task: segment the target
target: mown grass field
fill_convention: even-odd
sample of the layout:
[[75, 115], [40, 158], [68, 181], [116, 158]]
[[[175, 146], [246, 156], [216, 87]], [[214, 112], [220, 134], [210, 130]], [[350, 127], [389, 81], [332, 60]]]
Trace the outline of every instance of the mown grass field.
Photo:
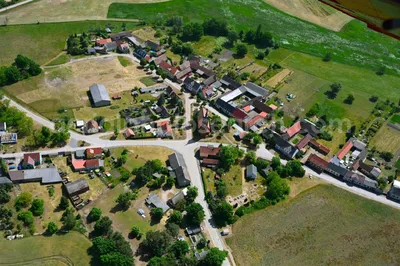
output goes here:
[[396, 114], [392, 116], [390, 120], [391, 123], [396, 124], [400, 124], [400, 115], [398, 114]]
[[400, 132], [384, 124], [376, 134], [372, 140], [371, 139], [370, 145], [371, 147], [375, 147], [378, 151], [382, 151], [391, 152], [394, 154], [400, 149]]
[[237, 265], [394, 265], [399, 263], [400, 257], [399, 247], [400, 243], [400, 212], [390, 207], [360, 197], [330, 185], [320, 185], [306, 191], [294, 198], [263, 210], [241, 218], [233, 227], [233, 236], [227, 240], [232, 249]]
[[10, 241], [2, 237], [0, 238], [1, 260], [0, 264], [5, 265], [51, 265], [64, 266], [68, 265], [85, 266], [90, 265], [91, 258], [88, 254], [87, 251], [91, 244], [90, 240], [78, 232], [72, 231], [64, 235], [54, 235], [50, 237], [39, 236]]
[[201, 0], [174, 0], [166, 2], [146, 4], [134, 4], [114, 3], [109, 6], [108, 18], [131, 18], [152, 21], [169, 17], [175, 15], [180, 15], [187, 21], [201, 21], [209, 17], [217, 17], [225, 20], [237, 29], [243, 29], [256, 28], [259, 24], [263, 24], [263, 29], [272, 33], [276, 40], [280, 42], [282, 46], [298, 51], [322, 57], [329, 51], [333, 53], [334, 60], [345, 63], [365, 67], [376, 70], [383, 64], [396, 73], [400, 75], [400, 64], [394, 53], [398, 44], [396, 40], [370, 30], [363, 24], [357, 21], [353, 21], [346, 25], [341, 32], [334, 32], [304, 21], [286, 14], [259, 0], [248, 0], [244, 1], [238, 0], [223, 1]]
[[[31, 58], [40, 64], [45, 64], [62, 52], [66, 45], [66, 40], [70, 34], [86, 32], [90, 29], [105, 28], [106, 24], [111, 24], [115, 29], [115, 31], [120, 31], [124, 22], [106, 21], [84, 21], [57, 23], [47, 23], [23, 25], [11, 25], [4, 27], [0, 27], [0, 66], [12, 64], [17, 54], [22, 54]], [[136, 28], [136, 23], [126, 22], [127, 30], [132, 30]]]

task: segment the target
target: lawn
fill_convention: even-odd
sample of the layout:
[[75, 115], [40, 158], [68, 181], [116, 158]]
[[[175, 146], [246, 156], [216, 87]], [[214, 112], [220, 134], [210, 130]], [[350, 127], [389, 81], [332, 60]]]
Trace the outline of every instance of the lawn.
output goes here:
[[132, 61], [128, 58], [122, 56], [118, 56], [118, 59], [120, 63], [123, 67], [126, 67], [132, 65]]
[[[62, 52], [66, 45], [66, 40], [70, 34], [86, 32], [90, 29], [105, 28], [105, 25], [109, 23], [117, 29], [121, 28], [123, 22], [105, 21], [98, 20], [100, 21], [84, 21], [57, 23], [47, 23], [23, 25], [10, 25], [6, 27], [0, 27], [0, 51], [0, 65], [8, 65], [12, 63], [17, 54], [22, 54], [31, 58], [40, 64], [45, 64]], [[136, 23], [126, 22], [127, 30], [132, 30], [138, 27]], [[27, 5], [28, 10], [31, 5]]]
[[144, 84], [147, 87], [152, 86], [157, 84], [157, 81], [153, 79], [155, 78], [150, 77], [144, 77], [140, 79], [140, 82]]
[[203, 182], [206, 192], [210, 191], [214, 194], [216, 194], [215, 181], [215, 172], [211, 169], [207, 168], [203, 168], [203, 174], [202, 176]]
[[395, 164], [395, 167], [398, 169], [400, 169], [400, 157]]
[[2, 251], [1, 260], [1, 264], [8, 265], [50, 265], [64, 266], [68, 265], [85, 266], [90, 265], [91, 258], [88, 254], [87, 251], [91, 244], [90, 240], [81, 234], [80, 233], [72, 231], [64, 235], [56, 235], [49, 237], [40, 236], [30, 237], [18, 240], [10, 241], [2, 237], [0, 240], [0, 248]]
[[70, 56], [66, 54], [61, 54], [61, 55], [57, 57], [45, 66], [54, 66], [64, 64], [68, 62], [69, 62], [70, 58]]
[[350, 265], [385, 265], [396, 264], [400, 259], [399, 247], [400, 243], [400, 212], [392, 208], [370, 200], [357, 196], [339, 188], [328, 185], [319, 185], [304, 192], [294, 198], [241, 218], [233, 227], [233, 237], [227, 241], [232, 249], [237, 265]]
[[243, 190], [242, 184], [243, 178], [243, 173], [242, 169], [240, 165], [233, 165], [227, 173], [226, 173], [222, 176], [222, 180], [225, 182], [227, 190], [227, 195], [236, 196], [242, 194]]
[[389, 71], [395, 73], [400, 71], [400, 65], [393, 53], [398, 45], [396, 40], [368, 29], [365, 24], [357, 21], [352, 21], [345, 26], [341, 32], [334, 32], [286, 14], [260, 0], [250, 0], [244, 1], [238, 0], [224, 1], [202, 0], [174, 0], [166, 2], [142, 4], [114, 3], [109, 6], [108, 18], [132, 18], [151, 21], [176, 15], [183, 16], [185, 21], [195, 21], [200, 22], [209, 17], [218, 17], [226, 21], [238, 30], [243, 29], [256, 28], [260, 23], [264, 30], [271, 32], [274, 38], [279, 41], [282, 47], [322, 57], [330, 50], [334, 55], [333, 59], [338, 62], [365, 67], [376, 71], [382, 64], [386, 65]]
[[390, 120], [391, 123], [396, 124], [400, 124], [400, 115], [398, 114], [396, 114], [392, 116]]
[[400, 132], [394, 129], [389, 127], [385, 124], [384, 124], [377, 133], [374, 137], [369, 144], [369, 146], [374, 147], [379, 151], [381, 151], [392, 152], [394, 155], [400, 148]]
[[202, 56], [207, 57], [213, 52], [216, 47], [221, 47], [221, 49], [223, 45], [227, 40], [227, 39], [223, 37], [216, 38], [211, 36], [203, 36], [200, 41], [193, 43], [193, 47], [196, 53]]

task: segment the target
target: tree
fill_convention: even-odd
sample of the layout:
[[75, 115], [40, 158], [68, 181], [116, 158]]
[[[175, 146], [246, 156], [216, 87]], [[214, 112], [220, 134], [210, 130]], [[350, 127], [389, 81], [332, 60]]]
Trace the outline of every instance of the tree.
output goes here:
[[66, 230], [70, 230], [74, 228], [76, 224], [76, 218], [74, 214], [74, 210], [71, 208], [67, 208], [63, 214], [61, 220], [63, 224], [63, 229]]
[[8, 84], [12, 84], [17, 82], [22, 79], [21, 74], [18, 68], [14, 66], [9, 66], [11, 67], [6, 67], [5, 71], [4, 69], [4, 74], [6, 78], [6, 83]]
[[29, 226], [33, 224], [34, 222], [34, 217], [32, 213], [33, 212], [27, 211], [23, 211], [25, 212], [20, 212], [17, 217], [17, 219], [23, 222], [25, 226]]
[[389, 152], [381, 152], [380, 155], [380, 157], [384, 159], [386, 162], [390, 162], [393, 158], [394, 157], [393, 153]]
[[44, 201], [40, 199], [34, 199], [31, 206], [30, 210], [34, 216], [39, 216], [43, 214], [44, 210]]
[[198, 195], [198, 188], [193, 186], [194, 187], [189, 187], [187, 191], [186, 199], [189, 204], [194, 202], [196, 198]]
[[140, 66], [144, 67], [145, 66], [147, 65], [147, 62], [143, 57], [140, 61]]
[[183, 217], [182, 213], [180, 211], [174, 210], [170, 215], [168, 218], [167, 223], [173, 223], [179, 225], [182, 223]]
[[172, 187], [175, 183], [175, 178], [174, 178], [170, 176], [168, 176], [166, 180], [166, 182], [165, 186], [168, 188], [172, 188]]
[[101, 218], [102, 212], [103, 211], [99, 208], [93, 207], [88, 216], [88, 220], [91, 222], [97, 221]]
[[175, 258], [179, 259], [185, 256], [189, 251], [189, 246], [187, 242], [185, 241], [176, 241], [169, 247], [168, 252], [173, 254], [175, 257]]
[[101, 265], [114, 266], [130, 266], [134, 265], [133, 257], [127, 256], [118, 252], [112, 252], [114, 253], [110, 253], [103, 255], [100, 256]]
[[50, 141], [51, 139], [51, 133], [50, 129], [46, 127], [42, 127], [41, 130], [41, 134], [43, 138], [43, 141], [46, 143]]
[[286, 166], [287, 167], [291, 170], [290, 175], [292, 176], [299, 177], [303, 177], [305, 175], [305, 171], [300, 162], [301, 161], [295, 160], [291, 160], [293, 161], [289, 161]]
[[178, 225], [174, 223], [167, 223], [166, 226], [166, 232], [171, 235], [171, 236], [175, 238], [176, 237], [178, 236], [180, 229], [179, 225]]
[[157, 105], [160, 106], [164, 105], [165, 103], [165, 96], [163, 92], [159, 97], [157, 101]]
[[199, 41], [204, 34], [203, 28], [201, 24], [197, 23], [188, 23], [190, 24], [186, 24], [183, 28], [182, 37], [183, 40], [188, 41]]
[[231, 29], [228, 33], [227, 39], [228, 39], [230, 45], [232, 45], [239, 39], [239, 35], [236, 31], [232, 30]]
[[170, 245], [172, 241], [172, 237], [168, 234], [166, 232], [154, 231], [148, 231], [146, 234], [146, 238], [140, 245], [141, 248], [146, 252], [153, 256], [162, 256]]
[[281, 162], [279, 157], [273, 157], [271, 161], [271, 166], [274, 170], [280, 166], [281, 166]]
[[231, 166], [235, 164], [239, 157], [240, 153], [242, 153], [239, 148], [232, 146], [223, 146], [221, 149], [220, 153], [220, 157], [221, 165], [225, 170], [229, 170]]
[[239, 39], [242, 40], [243, 40], [244, 34], [244, 30], [240, 30], [239, 35]]
[[212, 212], [213, 213], [213, 217], [216, 223], [219, 227], [222, 227], [228, 224], [232, 224], [233, 222], [233, 215], [234, 211], [232, 206], [224, 200], [222, 200]]
[[344, 101], [344, 102], [348, 104], [352, 104], [354, 102], [355, 98], [354, 94], [352, 93], [350, 93]]
[[132, 197], [132, 193], [128, 192], [126, 193], [121, 193], [116, 200], [116, 201], [120, 207], [124, 210], [130, 209], [129, 208], [131, 204]]
[[227, 194], [227, 190], [225, 182], [221, 181], [220, 180], [217, 184], [216, 182], [216, 191], [218, 198], [222, 199], [226, 199], [225, 198]]
[[236, 56], [240, 58], [242, 58], [247, 54], [248, 50], [246, 45], [244, 44], [238, 44], [236, 47]]
[[222, 251], [217, 248], [213, 247], [215, 248], [211, 248], [204, 259], [200, 262], [200, 265], [205, 266], [221, 266], [226, 257], [227, 257], [228, 253], [227, 251]]
[[51, 235], [52, 235], [58, 231], [58, 226], [53, 222], [49, 222], [48, 226], [47, 227], [47, 232]]
[[256, 156], [255, 152], [251, 151], [247, 153], [245, 157], [245, 159], [248, 165], [249, 164], [255, 164], [257, 158], [256, 157]]
[[117, 248], [115, 242], [110, 238], [99, 237], [95, 237], [92, 242], [93, 244], [92, 249], [94, 253], [98, 256], [99, 256], [117, 251]]
[[332, 60], [332, 56], [330, 52], [327, 52], [324, 57], [323, 60], [324, 62], [328, 62]]
[[253, 138], [253, 143], [256, 147], [260, 144], [262, 143], [262, 139], [261, 136], [257, 135]]
[[203, 222], [205, 217], [205, 213], [203, 207], [198, 203], [192, 203], [186, 207], [186, 219], [189, 224], [198, 225], [202, 222]]
[[203, 23], [204, 32], [206, 35], [217, 36], [227, 36], [229, 31], [228, 29], [228, 25], [226, 21], [221, 19], [211, 18], [207, 18], [209, 19], [205, 19]]
[[133, 238], [136, 238], [140, 233], [140, 228], [137, 226], [133, 226], [130, 233]]
[[23, 192], [16, 198], [15, 202], [15, 206], [17, 210], [28, 207], [30, 205], [32, 201], [32, 195], [28, 192]]
[[231, 128], [235, 123], [235, 119], [233, 118], [228, 118], [227, 122], [227, 126], [228, 132], [229, 132]]
[[373, 95], [368, 99], [372, 102], [377, 102], [379, 98], [379, 96], [375, 94]]
[[381, 76], [385, 74], [386, 68], [387, 67], [383, 66], [379, 68], [376, 73], [377, 75]]
[[1, 188], [0, 189], [0, 204], [4, 204], [10, 201], [11, 197], [7, 191], [5, 189]]
[[96, 223], [94, 227], [94, 233], [97, 235], [106, 235], [112, 231], [111, 225], [112, 227], [112, 220], [107, 216], [105, 216], [96, 222]]
[[158, 222], [161, 220], [164, 214], [163, 209], [161, 208], [152, 208], [150, 212], [150, 215], [153, 221]]
[[273, 200], [277, 200], [282, 199], [287, 195], [289, 194], [290, 190], [290, 189], [286, 181], [282, 179], [279, 176], [275, 175], [273, 175], [268, 184], [267, 189], [266, 195], [268, 199]]
[[[176, 264], [176, 260], [174, 258], [170, 257], [162, 256], [164, 257], [152, 257], [148, 262], [147, 266], [167, 266], [174, 265]], [[185, 265], [187, 264], [183, 264], [181, 265]]]
[[69, 199], [67, 197], [63, 196], [62, 196], [60, 200], [60, 202], [58, 206], [59, 209], [64, 210], [68, 208], [69, 206]]
[[337, 95], [340, 91], [342, 87], [340, 83], [334, 83], [330, 85], [331, 90], [326, 92], [326, 93], [328, 96], [328, 97], [333, 99], [336, 98]]

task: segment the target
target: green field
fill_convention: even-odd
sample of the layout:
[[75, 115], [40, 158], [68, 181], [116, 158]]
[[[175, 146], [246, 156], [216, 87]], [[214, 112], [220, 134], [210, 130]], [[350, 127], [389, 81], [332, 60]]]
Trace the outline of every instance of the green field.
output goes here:
[[1, 260], [0, 265], [47, 265], [68, 266], [66, 265], [85, 266], [90, 265], [90, 261], [91, 259], [87, 252], [88, 249], [91, 245], [91, 241], [81, 234], [73, 231], [63, 235], [56, 235], [49, 237], [39, 236], [10, 241], [2, 237], [0, 238]]
[[396, 114], [392, 116], [390, 120], [391, 123], [396, 124], [400, 124], [400, 115], [398, 114]]
[[400, 242], [400, 212], [390, 207], [363, 198], [336, 187], [328, 185], [320, 185], [304, 192], [292, 199], [241, 218], [233, 227], [233, 237], [227, 240], [232, 249], [237, 265], [396, 265], [400, 260], [400, 254], [399, 250]]
[[274, 8], [260, 0], [249, 0], [245, 1], [237, 0], [224, 1], [202, 0], [173, 0], [165, 2], [146, 4], [134, 4], [114, 3], [109, 6], [108, 18], [131, 18], [152, 21], [176, 15], [180, 15], [187, 21], [191, 20], [200, 22], [206, 18], [215, 17], [225, 20], [238, 29], [255, 29], [260, 23], [264, 30], [271, 32], [276, 40], [280, 42], [281, 46], [294, 50], [322, 57], [330, 50], [333, 54], [333, 60], [348, 64], [366, 67], [375, 71], [384, 63], [392, 73], [400, 74], [400, 62], [393, 54], [399, 45], [396, 40], [370, 30], [363, 24], [357, 21], [353, 21], [346, 25], [341, 32], [334, 32], [304, 21], [286, 14]]
[[[0, 50], [0, 65], [7, 65], [12, 63], [17, 54], [22, 54], [31, 58], [41, 64], [45, 64], [62, 52], [66, 45], [66, 40], [70, 34], [81, 33], [90, 29], [104, 29], [106, 24], [109, 23], [117, 29], [121, 29], [122, 22], [106, 21], [85, 21], [58, 23], [47, 23], [23, 25], [10, 25], [6, 27], [0, 27]], [[136, 23], [131, 23], [126, 23], [128, 30], [136, 28]]]
[[132, 64], [131, 60], [127, 58], [122, 56], [118, 56], [118, 59], [122, 66], [125, 67], [132, 65]]

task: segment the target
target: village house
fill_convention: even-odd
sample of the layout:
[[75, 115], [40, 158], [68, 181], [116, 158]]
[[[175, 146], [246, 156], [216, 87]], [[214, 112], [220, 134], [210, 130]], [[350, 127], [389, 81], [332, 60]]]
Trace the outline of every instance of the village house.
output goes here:
[[112, 42], [112, 39], [110, 38], [106, 38], [108, 39], [100, 39], [96, 40], [96, 46], [101, 47], [102, 47], [106, 44]]
[[40, 153], [36, 152], [37, 153], [25, 153], [23, 159], [22, 167], [25, 169], [32, 169], [41, 164], [42, 162], [42, 157]]
[[400, 201], [400, 181], [396, 180], [394, 180], [393, 184], [388, 194], [388, 198], [389, 198], [396, 201]]
[[129, 37], [132, 37], [133, 36], [131, 32], [127, 31], [122, 31], [124, 32], [114, 33], [116, 34], [111, 34], [109, 35], [113, 42], [114, 41], [119, 41]]
[[190, 179], [184, 159], [182, 154], [176, 152], [176, 153], [169, 155], [168, 158], [169, 164], [172, 170], [171, 172], [170, 170], [170, 176], [172, 176], [176, 178], [178, 186], [180, 187], [184, 187], [189, 186], [191, 182]]
[[166, 120], [166, 121], [157, 122], [157, 137], [162, 138], [172, 138], [173, 136], [171, 126], [169, 125], [169, 121]]
[[85, 178], [81, 178], [77, 180], [66, 184], [65, 185], [66, 190], [70, 198], [84, 193], [88, 191], [89, 191], [89, 185], [86, 179]]
[[195, 95], [201, 90], [203, 86], [199, 83], [197, 82], [193, 79], [189, 77], [188, 77], [184, 80], [183, 84], [186, 90]]
[[216, 168], [219, 164], [220, 161], [219, 160], [220, 156], [219, 155], [220, 150], [218, 147], [208, 146], [201, 146], [199, 152], [199, 156], [201, 160], [201, 164], [205, 167], [212, 168]]
[[262, 135], [265, 139], [269, 139], [273, 137], [275, 144], [274, 148], [279, 152], [285, 156], [291, 159], [293, 159], [299, 151], [299, 149], [298, 149], [289, 142], [270, 129], [269, 130], [268, 128], [263, 130]]
[[103, 153], [103, 152], [102, 148], [87, 148], [85, 151], [86, 157], [87, 159], [100, 158], [102, 157]]
[[172, 198], [168, 200], [168, 204], [173, 208], [175, 208], [179, 202], [180, 202], [185, 199], [185, 198], [187, 194], [187, 188], [184, 188], [179, 192], [175, 194]]
[[135, 132], [130, 128], [129, 128], [125, 130], [124, 135], [126, 139], [131, 139], [135, 137]]
[[73, 158], [71, 162], [72, 167], [73, 171], [77, 172], [82, 171], [88, 171], [98, 169], [104, 166], [104, 161], [99, 159], [80, 160]]
[[251, 164], [252, 165], [248, 165], [246, 169], [246, 179], [249, 180], [255, 180], [257, 177], [257, 167], [255, 165]]
[[119, 53], [123, 53], [128, 54], [130, 52], [129, 48], [129, 44], [127, 43], [122, 43], [118, 44], [118, 45], [117, 49]]
[[98, 121], [93, 120], [89, 120], [86, 124], [84, 128], [85, 135], [86, 134], [94, 134], [99, 132], [99, 126], [97, 122]]
[[160, 208], [164, 211], [162, 212], [165, 213], [171, 208], [155, 194], [149, 194], [145, 201], [148, 207], [149, 206], [151, 208]]
[[197, 132], [199, 135], [199, 136], [203, 138], [206, 137], [211, 134], [211, 127], [209, 119], [208, 112], [206, 108], [200, 108], [202, 109], [198, 112], [197, 125]]

